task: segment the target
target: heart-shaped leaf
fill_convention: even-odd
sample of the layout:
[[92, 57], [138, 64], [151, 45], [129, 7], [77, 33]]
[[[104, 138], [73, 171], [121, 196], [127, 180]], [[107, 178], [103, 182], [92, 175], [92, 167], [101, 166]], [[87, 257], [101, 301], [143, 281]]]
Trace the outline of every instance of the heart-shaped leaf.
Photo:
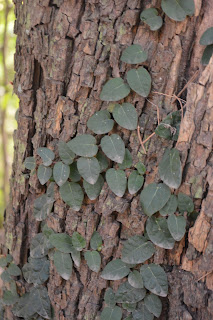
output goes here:
[[7, 269], [7, 273], [8, 271], [9, 275], [14, 276], [20, 276], [22, 273], [20, 269], [16, 264], [12, 263], [11, 263]]
[[209, 62], [213, 54], [213, 43], [212, 45], [208, 45], [205, 49], [202, 56], [201, 61], [202, 64], [204, 65], [208, 65]]
[[91, 117], [90, 118], [87, 123], [88, 128], [97, 134], [105, 134], [112, 130], [112, 129], [114, 125], [114, 121], [111, 119], [110, 114], [108, 110], [102, 110], [97, 112]]
[[136, 235], [132, 237], [130, 237], [126, 242], [125, 240], [124, 246], [122, 252], [122, 261], [126, 263], [136, 264], [145, 262], [148, 259], [154, 254], [155, 250], [154, 246], [153, 245], [150, 241], [147, 241], [145, 237]]
[[111, 136], [106, 136], [102, 138], [101, 143], [101, 147], [103, 151], [109, 159], [118, 163], [122, 163], [124, 159], [125, 153], [125, 146], [123, 141], [120, 137], [120, 136], [116, 134], [112, 134]]
[[211, 27], [207, 29], [202, 35], [200, 39], [200, 44], [203, 45], [209, 45], [213, 44], [213, 27]]
[[70, 173], [69, 177], [72, 181], [73, 182], [77, 182], [81, 180], [81, 177], [78, 171], [77, 166], [77, 162], [73, 162], [70, 166]]
[[78, 211], [80, 210], [81, 206], [83, 201], [84, 195], [83, 191], [80, 185], [74, 182], [66, 182], [60, 187], [59, 191], [62, 198], [64, 202], [68, 204], [73, 210]]
[[24, 165], [26, 169], [31, 170], [35, 169], [36, 165], [36, 161], [34, 157], [27, 157], [24, 162]]
[[149, 25], [150, 29], [153, 31], [157, 30], [162, 27], [163, 22], [162, 18], [159, 16], [158, 15], [158, 11], [154, 8], [148, 8], [141, 12], [140, 19], [144, 22]]
[[149, 72], [143, 67], [141, 67], [137, 69], [131, 69], [131, 70], [127, 72], [127, 81], [132, 90], [133, 90], [140, 95], [144, 97], [146, 97], [149, 95], [151, 88], [151, 78]]
[[126, 265], [124, 262], [119, 259], [115, 259], [108, 263], [101, 274], [101, 277], [106, 280], [119, 280], [123, 278], [129, 274], [130, 270]]
[[109, 166], [109, 162], [108, 160], [103, 153], [99, 151], [96, 157], [99, 162], [101, 172], [105, 171], [108, 167]]
[[150, 184], [142, 190], [140, 197], [140, 199], [144, 212], [149, 216], [153, 215], [156, 212], [163, 208], [169, 199], [171, 194], [170, 189], [165, 184], [161, 183], [159, 184], [154, 183]]
[[50, 264], [49, 260], [45, 257], [39, 259], [35, 259], [30, 257], [28, 260], [29, 262], [24, 265], [22, 269], [25, 280], [29, 283], [34, 283], [32, 284], [38, 285], [42, 284], [48, 280], [49, 276], [49, 270]]
[[84, 134], [76, 137], [70, 141], [68, 143], [69, 148], [76, 154], [79, 156], [86, 157], [91, 157], [95, 156], [98, 150], [98, 148], [96, 144], [96, 140], [92, 135], [88, 134]]
[[78, 251], [82, 251], [84, 247], [85, 249], [86, 245], [86, 241], [78, 232], [74, 232], [72, 236], [72, 241], [74, 248]]
[[179, 152], [177, 149], [174, 148], [170, 150], [168, 149], [166, 150], [162, 159], [159, 164], [159, 175], [163, 182], [171, 188], [175, 188], [176, 189], [180, 186], [182, 178], [182, 174], [180, 157]]
[[188, 212], [188, 213], [192, 213], [194, 210], [194, 205], [192, 200], [188, 195], [181, 193], [179, 193], [178, 196], [178, 208], [181, 213]]
[[67, 143], [63, 141], [59, 141], [58, 148], [59, 151], [59, 155], [64, 164], [69, 165], [73, 163], [75, 156], [74, 152], [70, 149]]
[[144, 298], [146, 294], [146, 290], [143, 288], [137, 289], [133, 287], [126, 281], [120, 285], [117, 291], [115, 296], [116, 298], [116, 302], [119, 303], [136, 303], [143, 299]]
[[131, 64], [138, 64], [143, 62], [147, 60], [148, 55], [147, 54], [142, 48], [140, 45], [136, 44], [135, 44], [126, 48], [123, 52], [121, 56], [121, 61]]
[[126, 190], [127, 179], [124, 171], [120, 170], [115, 170], [113, 167], [106, 172], [106, 180], [110, 189], [111, 189], [113, 193], [115, 193], [118, 197], [122, 197], [124, 194]]
[[174, 246], [175, 242], [170, 233], [167, 224], [167, 220], [163, 218], [159, 218], [151, 217], [147, 220], [146, 229], [147, 233], [151, 241], [156, 245], [162, 248], [168, 249], [172, 249]]
[[195, 9], [194, 0], [162, 0], [161, 5], [162, 9], [166, 14], [170, 18], [176, 21], [183, 21], [186, 17], [188, 15], [190, 16], [194, 14]]
[[139, 306], [138, 306], [137, 310], [134, 311], [132, 315], [133, 315], [133, 320], [153, 320], [154, 318], [153, 314], [151, 313], [150, 312], [144, 303], [145, 302], [140, 302]]
[[137, 127], [138, 120], [138, 116], [137, 112], [135, 108], [132, 104], [128, 103], [123, 103], [122, 105], [116, 104], [114, 109], [113, 110], [113, 116], [116, 122], [122, 127], [129, 130], [135, 130]]
[[101, 315], [100, 319], [103, 320], [121, 320], [122, 316], [122, 311], [120, 307], [115, 306], [114, 308], [108, 307], [104, 308], [101, 314]]
[[126, 97], [130, 93], [130, 89], [128, 85], [124, 83], [123, 79], [119, 78], [115, 78], [110, 80], [103, 86], [100, 96], [100, 99], [103, 101], [117, 101], [122, 99]]
[[182, 216], [176, 216], [175, 214], [171, 214], [173, 215], [170, 215], [167, 221], [169, 230], [172, 236], [176, 241], [180, 241], [184, 236], [186, 231], [186, 221], [184, 217]]
[[72, 261], [71, 257], [69, 253], [65, 253], [58, 251], [57, 250], [54, 254], [53, 258], [54, 264], [56, 268], [57, 271], [63, 279], [68, 280], [69, 280], [72, 273]]
[[52, 174], [52, 169], [43, 165], [39, 165], [37, 173], [37, 176], [41, 185], [43, 185], [51, 178]]
[[[18, 301], [19, 297], [17, 293], [16, 294], [8, 290], [5, 290], [2, 297], [2, 301], [3, 305], [9, 306], [14, 304]], [[4, 319], [3, 317], [2, 319]]]
[[104, 184], [104, 180], [102, 176], [100, 174], [97, 181], [94, 185], [88, 183], [88, 182], [84, 180], [83, 182], [83, 186], [87, 195], [90, 200], [94, 200], [100, 195], [102, 188]]
[[112, 289], [110, 288], [108, 288], [105, 293], [104, 297], [104, 301], [109, 307], [114, 308], [116, 304], [115, 295]]
[[71, 253], [72, 251], [73, 246], [72, 242], [72, 238], [68, 235], [65, 233], [58, 233], [50, 235], [49, 239], [51, 243], [55, 248], [64, 253]]
[[69, 178], [70, 172], [70, 167], [62, 162], [57, 162], [54, 166], [53, 171], [53, 175], [55, 182], [59, 185], [57, 186], [62, 186], [67, 180]]
[[128, 179], [128, 189], [130, 194], [134, 194], [138, 192], [141, 188], [144, 182], [144, 177], [138, 174], [137, 171], [133, 171], [130, 175]]
[[166, 274], [162, 267], [158, 265], [154, 264], [148, 264], [150, 265], [145, 265], [141, 266], [140, 271], [141, 274], [143, 279], [144, 285], [148, 290], [155, 294], [159, 296], [166, 297], [168, 293], [168, 283]]
[[177, 203], [178, 205], [177, 198], [175, 195], [171, 195], [168, 201], [164, 207], [159, 211], [162, 216], [172, 215], [172, 214], [176, 212], [177, 208]]
[[96, 251], [88, 251], [84, 253], [84, 256], [87, 262], [88, 267], [93, 271], [97, 273], [98, 272], [99, 272], [101, 264], [101, 259], [100, 254]]
[[162, 310], [162, 303], [158, 296], [152, 293], [148, 295], [144, 298], [144, 303], [146, 307], [154, 316], [158, 318], [161, 314]]
[[143, 281], [141, 275], [137, 270], [133, 270], [130, 274], [129, 272], [128, 279], [128, 281], [131, 286], [138, 289], [143, 288]]
[[123, 170], [127, 168], [130, 168], [132, 165], [132, 158], [131, 154], [128, 149], [125, 149], [125, 153], [123, 162], [117, 166], [119, 166], [119, 169]]
[[102, 238], [98, 232], [96, 231], [94, 231], [91, 238], [90, 243], [91, 248], [94, 250], [99, 250], [101, 248], [102, 244]]
[[77, 159], [77, 167], [80, 174], [88, 183], [93, 185], [97, 182], [100, 172], [100, 166], [98, 160], [95, 158], [82, 158], [84, 157]]
[[46, 166], [47, 166], [51, 165], [53, 160], [54, 160], [55, 156], [52, 150], [49, 149], [45, 147], [42, 147], [37, 149], [37, 154], [41, 157], [43, 161], [43, 165]]

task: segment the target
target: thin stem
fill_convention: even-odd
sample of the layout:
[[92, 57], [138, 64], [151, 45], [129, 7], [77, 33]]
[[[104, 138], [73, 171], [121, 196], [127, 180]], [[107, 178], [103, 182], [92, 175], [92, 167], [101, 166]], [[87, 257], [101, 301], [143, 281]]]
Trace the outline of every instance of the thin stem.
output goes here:
[[143, 144], [143, 142], [141, 138], [140, 131], [140, 127], [138, 124], [137, 130], [138, 138], [141, 145], [145, 154], [146, 154], [146, 152], [145, 148]]

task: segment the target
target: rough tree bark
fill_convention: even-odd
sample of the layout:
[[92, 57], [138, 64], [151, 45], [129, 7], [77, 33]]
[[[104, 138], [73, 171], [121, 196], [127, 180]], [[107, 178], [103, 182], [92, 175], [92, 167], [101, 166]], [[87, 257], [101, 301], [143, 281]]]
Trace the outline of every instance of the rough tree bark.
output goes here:
[[[120, 0], [14, 0], [16, 16], [15, 31], [17, 38], [14, 90], [20, 99], [18, 130], [14, 133], [15, 153], [11, 183], [11, 201], [6, 214], [6, 246], [12, 253], [16, 263], [22, 265], [26, 262], [31, 239], [40, 229], [40, 223], [36, 222], [32, 214], [34, 200], [46, 190], [39, 183], [35, 174], [28, 179], [23, 174], [24, 170], [23, 163], [25, 157], [35, 155], [35, 150], [41, 146], [46, 146], [57, 152], [58, 139], [68, 141], [77, 134], [89, 132], [86, 126], [87, 119], [96, 111], [109, 105], [99, 100], [101, 87], [109, 77], [123, 77], [129, 66], [119, 61], [121, 51], [133, 43], [141, 44], [144, 49], [148, 51], [148, 60], [145, 64], [152, 76], [152, 91], [164, 92], [169, 95], [176, 94], [181, 90], [194, 73], [198, 70], [197, 78], [188, 85], [181, 97], [187, 100], [186, 111], [181, 126], [180, 136], [176, 146], [181, 152], [184, 177], [180, 190], [193, 197], [199, 215], [196, 222], [188, 222], [189, 231], [183, 240], [175, 245], [173, 250], [157, 249], [153, 262], [162, 264], [167, 272], [169, 281], [169, 296], [163, 299], [164, 306], [161, 319], [210, 320], [213, 316], [213, 281], [212, 264], [213, 231], [211, 227], [213, 196], [213, 166], [212, 147], [213, 125], [213, 59], [205, 69], [199, 64], [203, 49], [199, 44], [200, 35], [213, 24], [213, 4], [211, 0], [195, 0], [196, 14], [182, 22], [175, 22], [166, 17], [163, 27], [157, 32], [150, 31], [148, 27], [140, 22], [139, 15], [142, 9], [152, 6], [160, 7], [160, 1]], [[95, 227], [104, 239], [104, 247], [102, 251], [102, 267], [114, 257], [119, 257], [123, 240], [134, 234], [143, 233], [146, 218], [141, 209], [138, 196], [134, 197], [127, 194], [124, 198], [118, 198], [105, 186], [98, 201], [85, 201], [79, 213], [67, 208], [57, 194], [53, 212], [46, 223], [57, 232], [66, 232], [71, 235], [76, 230], [86, 237], [88, 244]], [[70, 281], [64, 281], [56, 272], [52, 264], [48, 288], [49, 294], [57, 319], [99, 320], [105, 289], [111, 284], [87, 268], [86, 263], [82, 263], [79, 269], [75, 268]], [[158, 180], [157, 167], [165, 149], [173, 143], [154, 136], [146, 146], [148, 155], [143, 154], [136, 131], [131, 132], [118, 126], [114, 130], [119, 132], [133, 156], [135, 164], [139, 159], [147, 165], [146, 184]], [[145, 138], [156, 128], [157, 120], [156, 108], [145, 99], [132, 92], [126, 100], [135, 104], [140, 118], [141, 135]], [[169, 98], [151, 93], [148, 100], [159, 106], [161, 119], [178, 106]], [[7, 309], [7, 319], [13, 319], [12, 314]], [[110, 285], [118, 286], [119, 280]]]

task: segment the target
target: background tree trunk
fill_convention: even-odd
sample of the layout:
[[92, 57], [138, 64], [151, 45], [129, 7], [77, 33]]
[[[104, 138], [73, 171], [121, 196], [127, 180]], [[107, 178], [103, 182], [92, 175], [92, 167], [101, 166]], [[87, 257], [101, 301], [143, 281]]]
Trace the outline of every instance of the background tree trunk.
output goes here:
[[[23, 265], [27, 260], [29, 247], [32, 237], [40, 231], [40, 223], [35, 220], [32, 213], [34, 200], [46, 190], [39, 183], [36, 175], [24, 176], [23, 162], [26, 157], [35, 155], [35, 150], [41, 146], [46, 146], [57, 152], [58, 139], [68, 141], [77, 134], [89, 132], [86, 126], [88, 118], [97, 110], [108, 107], [108, 103], [103, 103], [99, 98], [101, 87], [109, 77], [123, 77], [130, 66], [120, 62], [119, 58], [122, 50], [133, 43], [140, 44], [148, 53], [148, 60], [145, 64], [152, 76], [152, 91], [164, 92], [169, 95], [179, 92], [198, 69], [197, 78], [187, 86], [187, 98], [184, 90], [181, 97], [187, 100], [186, 111], [182, 123], [178, 142], [176, 146], [181, 152], [184, 177], [180, 190], [195, 198], [196, 211], [200, 212], [196, 222], [188, 221], [189, 233], [171, 250], [157, 248], [153, 261], [162, 264], [167, 272], [169, 281], [169, 296], [163, 299], [164, 305], [161, 319], [210, 320], [213, 316], [213, 276], [212, 272], [213, 258], [212, 252], [213, 240], [213, 232], [210, 228], [212, 215], [213, 193], [213, 167], [212, 146], [213, 124], [213, 59], [204, 70], [200, 63], [203, 48], [199, 44], [200, 35], [213, 24], [213, 4], [211, 0], [195, 0], [196, 12], [194, 16], [178, 23], [166, 17], [162, 28], [157, 32], [153, 32], [139, 20], [139, 13], [150, 5], [160, 7], [160, 1], [118, 0], [23, 0], [14, 0], [16, 16], [15, 31], [17, 38], [14, 90], [20, 99], [18, 130], [14, 133], [15, 153], [11, 183], [11, 201], [6, 214], [6, 246], [12, 253], [16, 263]], [[105, 185], [98, 201], [85, 201], [79, 213], [67, 208], [57, 193], [53, 212], [47, 219], [48, 226], [59, 232], [66, 232], [71, 235], [76, 230], [86, 238], [88, 244], [95, 227], [103, 238], [102, 267], [113, 258], [120, 256], [122, 241], [132, 235], [143, 233], [146, 217], [142, 213], [138, 196], [134, 197], [127, 194], [124, 198], [117, 198]], [[57, 273], [52, 263], [48, 287], [49, 295], [55, 311], [56, 319], [90, 320], [99, 319], [104, 293], [110, 282], [101, 279], [100, 275], [90, 271], [84, 261], [80, 267], [74, 270], [70, 281], [64, 281]], [[143, 154], [136, 131], [131, 132], [118, 126], [114, 130], [119, 132], [133, 156], [135, 164], [139, 159], [147, 165], [146, 183], [160, 180], [157, 171], [158, 164], [166, 148], [174, 143], [155, 136], [146, 144], [147, 155]], [[135, 104], [140, 118], [141, 135], [145, 138], [155, 130], [157, 122], [156, 108], [145, 99], [132, 92], [126, 100]], [[161, 119], [178, 106], [169, 98], [151, 93], [148, 99], [159, 106]], [[13, 319], [11, 313], [7, 310], [7, 319]], [[120, 281], [111, 282], [115, 289]]]

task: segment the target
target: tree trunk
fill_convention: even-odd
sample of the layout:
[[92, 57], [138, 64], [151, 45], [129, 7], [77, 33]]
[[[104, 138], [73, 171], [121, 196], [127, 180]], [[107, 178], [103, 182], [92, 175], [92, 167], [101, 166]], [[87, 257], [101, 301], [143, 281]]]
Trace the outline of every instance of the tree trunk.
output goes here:
[[[138, 112], [141, 135], [144, 139], [154, 132], [157, 124], [157, 111], [155, 105], [159, 107], [161, 120], [171, 111], [177, 110], [177, 104], [172, 102], [173, 98], [157, 94], [152, 92], [161, 92], [170, 96], [179, 92], [197, 71], [197, 74], [181, 96], [187, 103], [176, 148], [180, 149], [183, 172], [183, 182], [179, 190], [193, 197], [198, 215], [196, 222], [188, 221], [188, 231], [184, 239], [177, 243], [173, 250], [165, 250], [157, 247], [153, 262], [163, 265], [169, 280], [169, 296], [163, 299], [163, 311], [160, 319], [209, 320], [213, 317], [213, 277], [212, 271], [213, 259], [212, 251], [213, 233], [211, 225], [213, 198], [213, 168], [212, 147], [213, 125], [213, 59], [204, 70], [200, 63], [203, 48], [198, 43], [203, 32], [212, 25], [213, 5], [211, 0], [195, 0], [196, 10], [195, 15], [188, 17], [182, 22], [171, 21], [166, 15], [163, 27], [158, 31], [150, 31], [149, 27], [140, 21], [139, 16], [142, 10], [150, 6], [150, 1], [130, 0], [23, 0], [14, 0], [16, 16], [15, 31], [17, 37], [14, 90], [20, 99], [18, 130], [14, 133], [15, 153], [11, 183], [11, 201], [6, 213], [6, 246], [12, 253], [16, 263], [22, 265], [26, 263], [32, 237], [40, 231], [40, 223], [33, 218], [33, 201], [46, 190], [41, 186], [36, 175], [26, 176], [23, 162], [26, 157], [35, 155], [38, 147], [45, 146], [57, 152], [58, 140], [68, 141], [77, 134], [90, 133], [86, 125], [90, 116], [100, 109], [108, 107], [108, 103], [100, 101], [99, 97], [102, 86], [111, 77], [123, 77], [130, 66], [119, 61], [121, 51], [133, 43], [140, 44], [148, 53], [148, 59], [145, 65], [149, 70], [152, 78], [152, 91], [147, 100], [132, 92], [126, 100], [134, 104]], [[76, 230], [85, 237], [88, 245], [94, 229], [98, 230], [104, 241], [102, 252], [102, 268], [112, 259], [120, 256], [122, 241], [133, 235], [143, 233], [146, 217], [142, 212], [138, 196], [126, 195], [122, 198], [118, 198], [110, 191], [105, 183], [103, 191], [97, 201], [84, 200], [82, 208], [78, 213], [67, 207], [57, 193], [53, 211], [47, 219], [47, 224], [57, 232], [65, 232], [71, 235]], [[47, 285], [50, 299], [57, 319], [89, 320], [100, 319], [105, 289], [111, 285], [114, 289], [118, 287], [119, 281], [111, 282], [102, 279], [99, 274], [90, 271], [84, 260], [79, 268], [74, 268], [70, 281], [65, 281], [60, 277], [51, 262], [50, 278]], [[145, 145], [148, 154], [143, 153], [136, 131], [129, 131], [117, 126], [115, 131], [119, 132], [133, 157], [134, 165], [139, 159], [147, 166], [146, 183], [159, 182], [157, 168], [164, 152], [173, 142], [159, 138], [155, 134]], [[160, 1], [151, 0], [151, 5], [160, 8]], [[12, 313], [8, 309], [6, 319], [13, 319]]]

